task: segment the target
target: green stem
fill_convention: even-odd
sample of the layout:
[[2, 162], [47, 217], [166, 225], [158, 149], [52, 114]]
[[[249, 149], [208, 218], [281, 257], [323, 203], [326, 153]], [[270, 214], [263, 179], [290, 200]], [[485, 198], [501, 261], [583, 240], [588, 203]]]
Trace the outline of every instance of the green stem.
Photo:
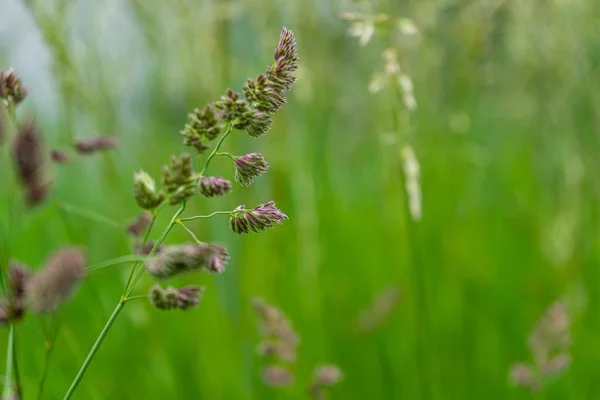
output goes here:
[[199, 240], [193, 232], [179, 219], [177, 222], [193, 239], [196, 243], [200, 244], [204, 243], [203, 242]]
[[[226, 214], [228, 215], [232, 214], [232, 211], [217, 211], [207, 215], [201, 215], [183, 218], [178, 219], [182, 222], [186, 221], [190, 221], [203, 218], [209, 218], [216, 215], [222, 215]], [[242, 211], [242, 210], [236, 210], [236, 212], [238, 211]], [[247, 211], [248, 210], [244, 210], [243, 211]]]
[[[183, 201], [180, 207], [173, 216], [165, 230], [157, 241], [154, 245], [148, 256], [148, 257], [152, 257], [163, 242], [173, 227], [177, 222], [178, 218], [185, 209], [186, 205], [186, 201]], [[126, 298], [131, 294], [142, 275], [145, 270], [146, 269], [142, 268], [137, 271], [135, 276], [131, 284], [124, 297]]]
[[226, 137], [231, 133], [232, 129], [233, 123], [229, 123], [225, 132], [217, 143], [210, 155], [208, 157], [200, 173], [200, 176], [204, 176], [212, 159], [213, 159], [215, 155], [217, 155], [219, 149]]
[[147, 259], [147, 257], [142, 255], [136, 254], [128, 255], [115, 258], [100, 262], [93, 265], [88, 268], [88, 272], [94, 272], [101, 269], [111, 266], [117, 265], [130, 262], [141, 262]]
[[[70, 387], [65, 395], [64, 400], [70, 399], [81, 381], [86, 371], [111, 328], [120, 312], [124, 306], [127, 300], [127, 296], [129, 296], [135, 287], [142, 274], [143, 274], [144, 268], [140, 268], [135, 275], [129, 287], [125, 289], [125, 295], [121, 297], [113, 312], [108, 320], [89, 353], [77, 374]], [[147, 257], [152, 257], [165, 239], [175, 224], [179, 216], [185, 210], [186, 202], [184, 201], [173, 216], [169, 224], [156, 243]], [[150, 228], [148, 230], [145, 239], [147, 239]]]
[[70, 399], [81, 381], [86, 371], [112, 326], [123, 307], [124, 307], [125, 303], [124, 299], [121, 299], [118, 303], [106, 324], [97, 339], [72, 383], [64, 397], [64, 400]]
[[44, 364], [41, 378], [38, 387], [38, 400], [42, 399], [43, 392], [49, 369], [48, 367], [50, 362], [50, 358], [54, 347], [54, 343], [48, 342], [46, 345], [46, 351], [44, 360]]
[[18, 399], [23, 399], [23, 392], [19, 368], [16, 345], [17, 341], [17, 335], [15, 329], [13, 340], [13, 353], [12, 351], [14, 373], [15, 379], [14, 377], [16, 391]]
[[[38, 400], [41, 400], [42, 398], [45, 385], [49, 371], [49, 367], [52, 353], [54, 349], [54, 344], [58, 333], [59, 325], [57, 321], [57, 317], [55, 315], [51, 325], [49, 334], [48, 332], [47, 334], [44, 326], [45, 337], [45, 351], [46, 349], [43, 368], [42, 373], [38, 386]], [[54, 330], [52, 327], [56, 322], [56, 327]]]
[[214, 155], [219, 156], [225, 156], [231, 158], [233, 161], [234, 159], [235, 158], [233, 154], [226, 152], [218, 152]]
[[6, 361], [6, 370], [4, 380], [4, 388], [2, 398], [4, 399], [8, 399], [12, 398], [13, 394], [13, 384], [12, 380], [14, 349], [14, 324], [10, 322], [9, 326], [9, 330]]
[[148, 299], [148, 295], [138, 295], [134, 296], [128, 297], [124, 300], [127, 302], [132, 300], [143, 299]]
[[[148, 241], [149, 236], [152, 229], [160, 211], [164, 206], [167, 202], [164, 202], [156, 208], [152, 213], [152, 218], [150, 223], [146, 231], [143, 239], [140, 245], [140, 251], [143, 251]], [[140, 262], [136, 262], [131, 270], [124, 290], [123, 294], [124, 296], [133, 278], [135, 272]]]

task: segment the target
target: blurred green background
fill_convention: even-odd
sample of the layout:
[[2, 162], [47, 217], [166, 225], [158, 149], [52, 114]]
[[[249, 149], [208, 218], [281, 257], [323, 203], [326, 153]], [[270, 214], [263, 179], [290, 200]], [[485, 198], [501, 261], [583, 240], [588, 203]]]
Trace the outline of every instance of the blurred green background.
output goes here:
[[[0, 170], [2, 245], [6, 255], [40, 266], [54, 248], [71, 244], [85, 244], [92, 263], [131, 253], [133, 242], [122, 230], [57, 210], [56, 202], [70, 202], [126, 223], [138, 213], [132, 194], [132, 173], [142, 168], [157, 176], [170, 154], [185, 151], [179, 134], [190, 111], [218, 98], [228, 86], [238, 90], [247, 77], [254, 77], [269, 64], [283, 24], [295, 32], [301, 61], [297, 84], [269, 134], [256, 141], [237, 131], [224, 147], [235, 154], [260, 151], [272, 167], [251, 189], [235, 185], [232, 195], [214, 199], [193, 198], [186, 216], [274, 200], [291, 219], [268, 233], [237, 237], [229, 230], [226, 217], [189, 224], [200, 238], [225, 244], [232, 255], [226, 274], [189, 276], [173, 282], [204, 284], [208, 289], [198, 308], [189, 312], [160, 312], [141, 300], [128, 304], [98, 353], [74, 399], [299, 399], [316, 363], [336, 363], [344, 370], [345, 380], [331, 391], [332, 399], [567, 399], [591, 399], [600, 397], [599, 149], [600, 141], [600, 2], [593, 0], [512, 1], [430, 0], [356, 2], [307, 0], [41, 1], [0, 0], [0, 68], [15, 67], [31, 93], [19, 111], [19, 118], [37, 117], [49, 148], [68, 148], [74, 139], [97, 134], [119, 137], [119, 149], [52, 167], [54, 188], [49, 202], [31, 211], [24, 211], [11, 187], [12, 171]], [[120, 295], [129, 269], [116, 267], [92, 274], [60, 313], [61, 326], [51, 364], [45, 398], [61, 399]], [[535, 396], [510, 384], [507, 373], [514, 362], [531, 359], [526, 338], [543, 311], [558, 297], [567, 298], [572, 310], [572, 364], [566, 373]], [[282, 308], [301, 337], [295, 390], [273, 390], [260, 381], [261, 360], [256, 354], [257, 320], [250, 301], [257, 295]], [[349, 23], [338, 18], [344, 10], [409, 18], [420, 28], [418, 36], [396, 43], [379, 30], [365, 47], [347, 34]], [[398, 46], [401, 69], [413, 78], [418, 109], [410, 114], [389, 87], [374, 95], [367, 90], [373, 73], [384, 69], [380, 53], [391, 45]], [[31, 315], [18, 328], [18, 354], [26, 398], [34, 398], [43, 363], [44, 344], [38, 335], [38, 321]], [[423, 218], [414, 222], [408, 213], [400, 148], [410, 141], [420, 164]], [[401, 298], [382, 324], [368, 333], [358, 329], [358, 318], [378, 294], [394, 284], [401, 288]], [[211, 165], [211, 174], [233, 177], [228, 160], [219, 159]], [[177, 227], [167, 241], [174, 244], [190, 239]], [[5, 359], [6, 330], [0, 331], [1, 357]], [[146, 277], [136, 292], [143, 294], [152, 282]], [[170, 215], [164, 212], [159, 225], [164, 227]]]

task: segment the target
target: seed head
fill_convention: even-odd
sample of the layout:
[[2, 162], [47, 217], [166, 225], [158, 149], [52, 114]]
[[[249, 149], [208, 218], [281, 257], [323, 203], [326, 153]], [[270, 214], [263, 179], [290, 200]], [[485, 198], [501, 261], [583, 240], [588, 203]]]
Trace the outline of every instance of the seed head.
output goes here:
[[21, 126], [14, 141], [13, 148], [13, 156], [17, 172], [20, 180], [24, 187], [26, 200], [27, 205], [32, 206], [39, 204], [46, 198], [50, 184], [44, 181], [44, 170], [43, 172], [44, 156], [43, 143], [41, 135], [34, 122], [31, 121]]
[[272, 114], [281, 109], [286, 102], [286, 99], [282, 90], [274, 85], [272, 81], [270, 81], [266, 73], [263, 73], [254, 80], [248, 79], [243, 88], [243, 92], [245, 97], [256, 110], [267, 113]]
[[541, 386], [541, 383], [539, 378], [534, 372], [531, 366], [524, 364], [519, 363], [514, 365], [510, 370], [509, 374], [509, 378], [514, 384], [528, 389], [531, 391], [535, 392], [539, 390]]
[[396, 284], [385, 289], [376, 295], [369, 307], [362, 312], [358, 321], [360, 329], [365, 332], [370, 332], [382, 326], [393, 313], [396, 309], [401, 297], [401, 290]]
[[30, 121], [20, 127], [14, 142], [13, 152], [14, 160], [19, 177], [22, 183], [26, 185], [40, 180], [41, 170], [43, 166], [43, 140], [41, 135], [34, 122]]
[[262, 356], [273, 356], [281, 361], [288, 362], [294, 362], [296, 359], [296, 350], [299, 344], [299, 338], [286, 317], [280, 310], [261, 299], [254, 299], [253, 302], [254, 307], [260, 318], [260, 331], [263, 338], [262, 342], [257, 346], [257, 352]]
[[262, 378], [264, 383], [269, 386], [274, 387], [288, 387], [292, 385], [294, 381], [294, 377], [292, 373], [287, 369], [281, 366], [275, 365], [271, 365], [266, 367], [262, 369]]
[[[150, 254], [156, 242], [152, 241], [148, 241], [142, 249], [141, 247], [141, 243], [137, 242], [135, 246], [134, 252], [137, 254], [148, 255]], [[160, 254], [162, 248], [160, 245], [155, 252], [155, 256], [156, 255]]]
[[[25, 311], [25, 285], [32, 275], [30, 269], [25, 264], [14, 261], [10, 261], [8, 271], [9, 289], [7, 299], [3, 301], [1, 305], [3, 309], [4, 318], [8, 319], [20, 319], [23, 315]], [[0, 320], [4, 319], [0, 317]]]
[[66, 152], [58, 150], [52, 150], [50, 154], [51, 159], [54, 163], [61, 164], [65, 164], [69, 162], [70, 158], [69, 156]]
[[84, 276], [85, 257], [81, 249], [77, 248], [66, 248], [55, 253], [49, 260], [46, 267], [26, 281], [25, 290], [26, 302], [34, 313], [52, 312], [66, 299], [71, 295], [76, 285]]
[[203, 196], [208, 197], [221, 196], [228, 193], [232, 190], [231, 182], [228, 180], [221, 177], [202, 177], [199, 181], [199, 185], [200, 191]]
[[171, 162], [169, 166], [163, 166], [163, 175], [162, 180], [169, 196], [169, 202], [172, 206], [178, 204], [195, 194], [197, 181], [192, 169], [192, 163], [191, 156], [186, 153], [182, 153], [179, 157], [173, 156], [171, 158]]
[[343, 378], [343, 374], [340, 368], [336, 365], [324, 365], [318, 366], [315, 370], [313, 380], [315, 384], [321, 386], [330, 387], [340, 382]]
[[163, 310], [169, 310], [175, 308], [183, 310], [188, 310], [197, 306], [204, 291], [204, 287], [196, 286], [187, 286], [180, 288], [174, 288], [170, 286], [166, 289], [164, 289], [159, 285], [154, 285], [149, 292], [149, 299], [152, 305], [157, 308]]
[[[249, 106], [247, 101], [241, 97], [239, 93], [235, 92], [231, 89], [228, 89], [221, 99], [215, 103], [215, 107], [221, 112], [220, 116], [225, 121], [229, 122], [241, 119], [248, 112]], [[240, 129], [240, 126], [233, 126]]]
[[75, 149], [80, 153], [78, 154], [87, 155], [92, 154], [98, 151], [101, 151], [116, 148], [118, 144], [117, 138], [111, 137], [95, 136], [81, 139], [77, 141], [74, 145]]
[[279, 42], [274, 54], [274, 58], [277, 69], [285, 72], [297, 70], [299, 58], [297, 57], [296, 43], [294, 35], [292, 31], [284, 27], [281, 32]]
[[164, 197], [163, 193], [157, 191], [154, 179], [149, 174], [142, 170], [134, 174], [134, 198], [139, 207], [143, 209], [153, 209], [162, 203]]
[[0, 99], [8, 101], [13, 104], [17, 105], [24, 100], [27, 95], [27, 89], [22, 83], [16, 72], [13, 68], [11, 68], [5, 71], [0, 69]]
[[127, 228], [127, 232], [134, 237], [138, 237], [144, 233], [148, 227], [152, 220], [151, 214], [147, 212], [141, 212], [136, 218], [136, 219], [129, 224]]
[[208, 149], [206, 142], [213, 140], [218, 136], [224, 126], [217, 117], [215, 111], [214, 106], [209, 104], [202, 109], [195, 109], [194, 112], [188, 115], [188, 121], [181, 133], [184, 137], [184, 144], [188, 146], [196, 148], [197, 151], [201, 153]]
[[209, 272], [220, 273], [224, 272], [229, 257], [225, 248], [211, 244], [185, 244], [181, 245], [165, 246], [160, 254], [146, 261], [145, 265], [150, 275], [157, 279], [167, 279], [180, 274], [202, 270]]
[[243, 156], [234, 158], [234, 163], [236, 168], [235, 173], [235, 181], [244, 186], [248, 186], [252, 185], [254, 181], [268, 170], [269, 165], [263, 156], [258, 153], [251, 153]]
[[272, 201], [260, 205], [251, 210], [246, 210], [244, 205], [241, 205], [232, 211], [232, 214], [230, 218], [230, 227], [234, 233], [240, 234], [247, 234], [251, 231], [257, 232], [264, 231], [268, 228], [273, 227], [275, 223], [281, 224], [283, 220], [287, 220], [289, 218], [276, 207], [274, 202]]

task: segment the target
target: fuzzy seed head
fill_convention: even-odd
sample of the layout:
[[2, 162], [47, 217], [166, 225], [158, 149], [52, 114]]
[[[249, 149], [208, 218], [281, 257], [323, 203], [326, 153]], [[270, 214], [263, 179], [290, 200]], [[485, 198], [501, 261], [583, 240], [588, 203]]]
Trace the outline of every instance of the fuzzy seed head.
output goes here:
[[262, 356], [272, 356], [281, 361], [288, 362], [294, 362], [296, 359], [296, 352], [300, 341], [298, 336], [292, 327], [289, 321], [283, 313], [275, 307], [266, 303], [264, 300], [258, 298], [253, 300], [254, 307], [259, 317], [259, 328], [263, 339], [259, 344], [257, 348], [258, 354]]
[[294, 381], [294, 377], [292, 373], [287, 369], [281, 366], [275, 365], [271, 365], [266, 367], [262, 369], [262, 378], [264, 383], [269, 386], [274, 387], [288, 387], [292, 385]]
[[170, 286], [166, 289], [164, 289], [159, 285], [154, 285], [150, 290], [148, 296], [151, 304], [158, 309], [165, 310], [175, 309], [188, 310], [196, 307], [205, 289], [199, 286], [187, 286], [180, 288], [174, 288]]
[[197, 181], [192, 168], [192, 160], [190, 155], [186, 153], [182, 153], [179, 157], [172, 156], [170, 165], [163, 166], [163, 173], [162, 180], [169, 196], [169, 204], [174, 205], [179, 204], [183, 201], [194, 195], [196, 191]]
[[220, 115], [223, 120], [229, 122], [237, 120], [242, 119], [249, 109], [248, 103], [238, 92], [234, 92], [232, 89], [228, 89], [221, 99], [215, 103], [215, 107], [220, 111]]
[[40, 204], [46, 197], [48, 193], [49, 185], [45, 180], [43, 167], [44, 165], [44, 153], [42, 137], [34, 122], [30, 121], [20, 127], [13, 145], [13, 157], [17, 173], [22, 184], [25, 190], [25, 198], [28, 206], [34, 206]]
[[118, 143], [117, 138], [111, 137], [96, 136], [80, 139], [73, 145], [80, 155], [89, 155], [99, 151], [109, 150], [117, 147]]
[[27, 90], [13, 68], [6, 70], [7, 71], [0, 69], [0, 99], [5, 100], [15, 105], [17, 105], [24, 100], [27, 95]]
[[14, 160], [19, 177], [22, 183], [26, 184], [39, 180], [44, 158], [43, 154], [43, 141], [40, 132], [33, 121], [29, 122], [21, 126], [14, 141], [13, 152]]
[[[155, 243], [154, 241], [150, 241], [145, 244], [143, 248], [141, 248], [141, 243], [137, 242], [135, 245], [135, 247], [134, 251], [136, 254], [149, 255], [154, 247]], [[160, 245], [155, 252], [154, 254], [157, 255], [161, 253], [162, 248]]]
[[52, 150], [50, 154], [50, 157], [53, 162], [57, 164], [65, 164], [69, 162], [70, 158], [69, 154], [63, 151], [57, 150]]
[[234, 163], [236, 168], [235, 173], [235, 181], [244, 186], [249, 186], [253, 184], [255, 180], [265, 173], [269, 169], [269, 165], [264, 157], [258, 153], [251, 153], [243, 156], [234, 158]]
[[221, 177], [202, 177], [199, 181], [200, 192], [203, 196], [208, 197], [221, 196], [231, 192], [232, 186], [230, 181]]
[[136, 219], [129, 224], [127, 228], [127, 233], [134, 237], [138, 237], [144, 233], [152, 221], [152, 217], [150, 213], [146, 212], [141, 212], [136, 218]]
[[240, 234], [247, 234], [251, 231], [258, 232], [264, 231], [268, 228], [273, 227], [275, 223], [281, 224], [283, 220], [287, 220], [288, 218], [283, 212], [276, 207], [274, 202], [272, 201], [260, 205], [251, 210], [246, 210], [244, 205], [239, 206], [232, 211], [230, 219], [230, 227], [234, 233]]
[[222, 129], [223, 125], [216, 115], [216, 113], [213, 105], [209, 104], [202, 109], [196, 109], [188, 115], [188, 121], [181, 133], [184, 137], [184, 144], [187, 146], [193, 147], [200, 153], [204, 152], [208, 147], [206, 143], [213, 140], [218, 136]]
[[81, 249], [72, 247], [63, 249], [54, 253], [47, 263], [46, 267], [27, 280], [25, 288], [26, 303], [34, 313], [47, 313], [52, 312], [64, 301], [71, 295], [74, 290], [77, 283], [84, 277], [85, 271], [85, 256]]
[[279, 70], [285, 72], [297, 70], [298, 66], [297, 64], [299, 60], [297, 54], [295, 37], [292, 31], [284, 27], [281, 32], [279, 42], [274, 55], [275, 64]]
[[149, 174], [142, 170], [134, 174], [134, 197], [137, 205], [143, 209], [151, 210], [155, 208], [162, 203], [164, 196], [163, 192], [157, 192], [155, 181]]
[[330, 387], [340, 382], [343, 378], [343, 374], [340, 368], [336, 365], [323, 365], [319, 366], [315, 369], [313, 381], [317, 385], [326, 387]]
[[202, 270], [209, 272], [218, 273], [224, 272], [229, 257], [225, 248], [211, 244], [184, 244], [180, 245], [166, 246], [162, 249], [161, 253], [145, 262], [145, 266], [151, 276], [160, 280], [168, 279], [181, 274]]

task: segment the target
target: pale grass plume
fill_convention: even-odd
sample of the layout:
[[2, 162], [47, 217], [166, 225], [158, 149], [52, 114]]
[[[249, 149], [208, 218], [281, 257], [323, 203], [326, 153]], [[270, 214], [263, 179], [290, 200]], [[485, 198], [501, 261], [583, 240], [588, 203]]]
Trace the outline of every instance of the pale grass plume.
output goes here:
[[419, 221], [422, 216], [422, 196], [420, 180], [420, 166], [413, 149], [410, 145], [406, 145], [402, 148], [401, 153], [405, 178], [405, 185], [408, 201], [409, 210], [412, 218], [415, 221]]

